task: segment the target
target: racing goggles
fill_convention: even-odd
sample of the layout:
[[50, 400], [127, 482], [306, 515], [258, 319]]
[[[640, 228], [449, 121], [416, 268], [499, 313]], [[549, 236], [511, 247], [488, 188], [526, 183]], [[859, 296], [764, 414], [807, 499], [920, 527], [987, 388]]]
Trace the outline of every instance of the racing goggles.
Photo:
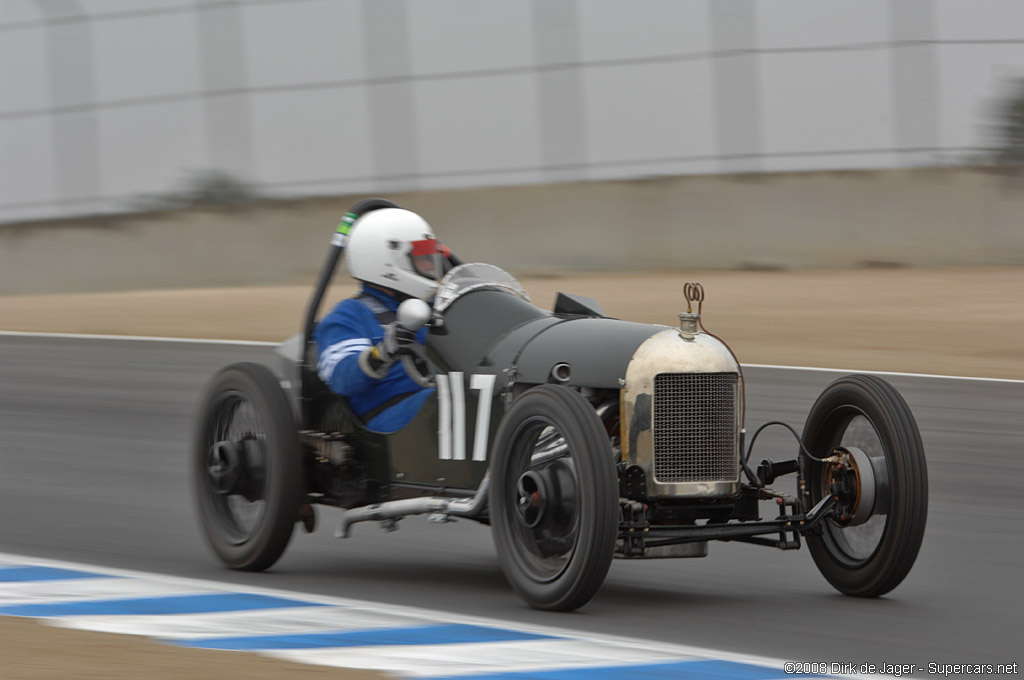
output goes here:
[[444, 273], [444, 259], [449, 256], [450, 250], [435, 239], [425, 239], [411, 242], [410, 258], [413, 271], [424, 277], [438, 281]]

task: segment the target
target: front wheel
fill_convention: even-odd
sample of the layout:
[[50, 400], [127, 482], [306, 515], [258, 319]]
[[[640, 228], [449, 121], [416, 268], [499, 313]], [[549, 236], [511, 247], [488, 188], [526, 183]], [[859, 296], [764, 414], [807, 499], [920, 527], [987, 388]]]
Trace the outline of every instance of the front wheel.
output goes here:
[[225, 368], [212, 379], [206, 391], [195, 432], [192, 471], [201, 524], [208, 543], [225, 565], [234, 569], [260, 572], [272, 566], [283, 553], [292, 535], [304, 494], [299, 443], [290, 404], [273, 373], [264, 366], [253, 363], [238, 363]]
[[902, 396], [887, 382], [873, 375], [851, 375], [836, 380], [824, 390], [810, 411], [803, 434], [804, 445], [816, 459], [833, 458], [830, 463], [809, 462], [807, 478], [810, 501], [815, 503], [829, 493], [839, 497], [839, 509], [821, 525], [821, 534], [808, 536], [808, 548], [822, 575], [839, 591], [850, 596], [873, 597], [888, 593], [905, 578], [916, 560], [925, 530], [928, 499], [927, 471], [924, 451], [916, 421]]
[[618, 529], [618, 490], [610, 446], [606, 431], [591, 405], [579, 393], [562, 386], [544, 385], [528, 390], [514, 402], [499, 424], [493, 447], [489, 501], [494, 538], [500, 563], [511, 585], [529, 605], [540, 609], [566, 611], [577, 609], [591, 599], [604, 580], [611, 563]]

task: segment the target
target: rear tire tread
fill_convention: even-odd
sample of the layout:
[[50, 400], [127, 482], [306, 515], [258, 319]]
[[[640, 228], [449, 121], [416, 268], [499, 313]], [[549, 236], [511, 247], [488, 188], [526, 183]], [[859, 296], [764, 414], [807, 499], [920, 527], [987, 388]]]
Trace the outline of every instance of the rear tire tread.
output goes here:
[[[194, 480], [201, 525], [208, 544], [227, 567], [244, 571], [262, 571], [268, 569], [280, 558], [290, 541], [304, 494], [300, 447], [291, 406], [275, 375], [263, 365], [250, 362], [240, 362], [223, 368], [209, 383], [203, 398], [198, 426], [194, 436]], [[266, 428], [266, 505], [262, 525], [255, 532], [255, 536], [239, 545], [233, 545], [224, 539], [210, 514], [212, 510], [207, 499], [205, 456], [209, 445], [210, 409], [218, 395], [228, 391], [237, 391], [243, 394], [264, 419]]]
[[[492, 531], [502, 568], [511, 586], [529, 604], [535, 608], [556, 611], [572, 611], [586, 604], [603, 584], [612, 561], [618, 529], [618, 490], [610, 446], [603, 426], [590, 404], [576, 392], [566, 387], [541, 384], [527, 391], [510, 407], [496, 433], [492, 456], [492, 482], [490, 498]], [[574, 460], [584, 464], [578, 466], [579, 488], [592, 490], [593, 498], [581, 497], [581, 514], [586, 514], [589, 506], [590, 516], [581, 518], [580, 536], [572, 558], [564, 574], [551, 584], [541, 584], [534, 581], [518, 567], [511, 554], [516, 548], [506, 523], [514, 512], [503, 493], [513, 481], [506, 478], [506, 471], [503, 467], [507, 460], [512, 435], [520, 421], [540, 413], [554, 420], [566, 439], [575, 439], [582, 450], [574, 450]]]

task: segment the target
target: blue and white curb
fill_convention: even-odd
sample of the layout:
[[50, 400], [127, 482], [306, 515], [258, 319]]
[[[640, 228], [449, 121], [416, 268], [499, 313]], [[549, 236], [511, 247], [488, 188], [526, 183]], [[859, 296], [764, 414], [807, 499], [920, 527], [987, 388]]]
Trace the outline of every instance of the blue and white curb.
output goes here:
[[302, 663], [375, 670], [406, 678], [459, 678], [463, 680], [606, 680], [723, 679], [767, 680], [786, 677], [782, 661], [697, 648], [508, 622], [384, 604], [104, 568], [0, 553], [0, 616], [32, 617], [56, 626], [100, 632], [149, 636], [167, 644], [195, 648], [249, 651]]

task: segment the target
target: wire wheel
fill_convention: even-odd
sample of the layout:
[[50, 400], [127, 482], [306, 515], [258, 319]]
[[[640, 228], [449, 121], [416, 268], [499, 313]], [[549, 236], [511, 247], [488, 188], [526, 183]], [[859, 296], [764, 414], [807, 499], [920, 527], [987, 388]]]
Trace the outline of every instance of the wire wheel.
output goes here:
[[214, 420], [208, 444], [206, 464], [209, 481], [210, 500], [217, 510], [214, 517], [229, 540], [236, 545], [249, 540], [264, 518], [266, 509], [265, 492], [266, 428], [252, 404], [245, 395], [236, 390], [217, 395], [217, 402], [212, 405]]
[[239, 363], [228, 367], [215, 376], [207, 390], [195, 438], [193, 475], [201, 522], [207, 541], [223, 562], [231, 568], [258, 571], [268, 568], [280, 557], [290, 540], [303, 494], [297, 435], [287, 398], [272, 373], [259, 364]]
[[810, 461], [808, 469], [808, 488], [813, 504], [830, 492], [840, 497], [840, 510], [824, 521], [820, 535], [808, 537], [808, 547], [821, 573], [836, 589], [848, 595], [872, 597], [891, 591], [906, 577], [914, 563], [923, 539], [927, 513], [927, 468], [918, 427], [907, 404], [890, 384], [876, 376], [855, 375], [841, 378], [825, 389], [810, 411], [803, 435], [805, 445], [816, 458], [837, 457], [839, 462], [821, 464]]
[[[861, 453], [864, 464], [857, 465], [855, 457], [851, 466], [857, 470], [853, 492], [857, 511], [865, 504], [865, 487], [871, 487], [872, 507], [867, 509], [870, 514], [863, 522], [847, 519], [830, 519], [824, 527], [835, 557], [850, 569], [864, 566], [879, 550], [888, 526], [891, 504], [888, 474], [889, 468], [881, 438], [871, 421], [857, 408], [851, 407], [844, 417], [845, 425], [837, 424], [836, 436], [841, 439], [833, 449]], [[828, 493], [831, 485], [837, 478], [838, 471], [828, 467], [823, 471], [818, 471], [820, 497]]]
[[509, 479], [517, 477], [512, 499], [518, 521], [511, 522], [511, 537], [516, 546], [515, 554], [523, 569], [537, 582], [552, 582], [562, 575], [573, 557], [577, 544], [580, 516], [577, 466], [563, 434], [545, 416], [524, 420], [513, 434]]
[[566, 387], [546, 385], [531, 389], [518, 398], [502, 420], [495, 437], [490, 502], [496, 548], [504, 571], [513, 588], [531, 605], [540, 609], [569, 610], [582, 606], [594, 595], [606, 576], [612, 557], [617, 531], [618, 496], [611, 450], [605, 430], [590, 404], [576, 392]]

